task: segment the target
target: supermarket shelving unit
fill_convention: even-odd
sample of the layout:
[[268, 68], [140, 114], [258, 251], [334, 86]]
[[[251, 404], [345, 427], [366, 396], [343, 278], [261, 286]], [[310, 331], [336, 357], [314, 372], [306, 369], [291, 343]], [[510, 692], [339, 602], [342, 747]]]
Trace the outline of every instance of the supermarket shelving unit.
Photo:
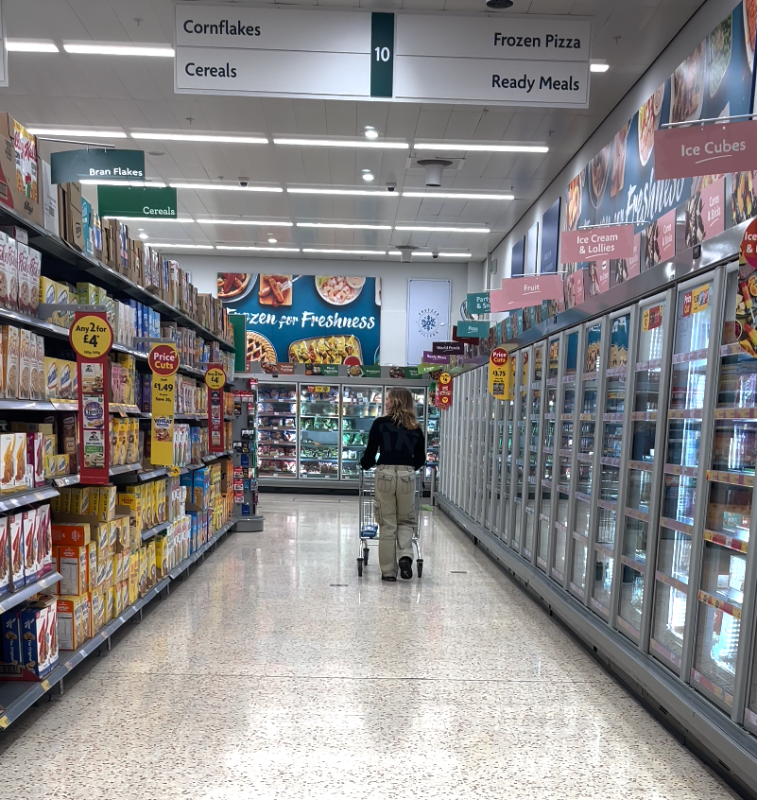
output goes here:
[[494, 402], [488, 395], [486, 366], [472, 368], [456, 376], [453, 409], [442, 414], [440, 507], [481, 544], [556, 615], [613, 671], [729, 779], [753, 792], [757, 786], [757, 572], [755, 485], [757, 461], [757, 361], [738, 344], [735, 316], [739, 286], [737, 261], [722, 254], [737, 252], [744, 224], [706, 245], [701, 260], [689, 252], [626, 283], [512, 341], [516, 380], [512, 402]]
[[[236, 525], [236, 520], [232, 520], [223, 527], [207, 542], [176, 567], [164, 578], [156, 583], [144, 596], [128, 607], [117, 617], [109, 622], [94, 636], [75, 651], [61, 651], [60, 662], [42, 682], [0, 682], [0, 707], [2, 711], [0, 718], [0, 730], [5, 730], [33, 705], [56, 687], [63, 693], [65, 677], [86, 658], [104, 647], [111, 650], [113, 634], [136, 616], [141, 619], [145, 607], [157, 597], [168, 597], [172, 583], [187, 575], [191, 566], [204, 559]], [[60, 574], [54, 573], [42, 579], [47, 587], [60, 579]]]

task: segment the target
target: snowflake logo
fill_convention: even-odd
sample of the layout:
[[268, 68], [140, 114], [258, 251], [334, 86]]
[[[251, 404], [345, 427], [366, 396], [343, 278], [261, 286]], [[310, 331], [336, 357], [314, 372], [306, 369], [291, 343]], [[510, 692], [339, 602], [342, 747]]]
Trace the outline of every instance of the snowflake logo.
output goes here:
[[439, 326], [439, 313], [432, 308], [421, 309], [418, 313], [418, 333], [425, 337], [430, 338], [437, 333]]

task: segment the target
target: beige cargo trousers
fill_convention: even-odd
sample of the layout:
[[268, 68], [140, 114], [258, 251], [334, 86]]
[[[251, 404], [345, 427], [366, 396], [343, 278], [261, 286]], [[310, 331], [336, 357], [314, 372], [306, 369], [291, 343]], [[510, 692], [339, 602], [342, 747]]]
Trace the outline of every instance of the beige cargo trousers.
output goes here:
[[410, 466], [380, 465], [376, 467], [374, 513], [374, 517], [379, 526], [379, 564], [383, 576], [396, 577], [398, 570], [398, 559], [405, 557], [413, 558], [412, 540], [415, 522], [414, 507], [415, 471]]

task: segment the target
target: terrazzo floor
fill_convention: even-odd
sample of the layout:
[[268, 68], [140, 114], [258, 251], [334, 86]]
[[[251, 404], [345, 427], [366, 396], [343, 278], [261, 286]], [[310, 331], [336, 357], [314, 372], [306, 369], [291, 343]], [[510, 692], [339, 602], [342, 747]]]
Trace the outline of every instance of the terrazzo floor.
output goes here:
[[374, 556], [363, 579], [356, 577], [356, 499], [263, 494], [264, 533], [232, 535], [170, 598], [155, 602], [141, 624], [132, 626], [109, 654], [91, 659], [62, 697], [41, 705], [0, 737], [0, 795], [17, 800], [174, 800], [316, 799], [321, 800], [475, 800], [566, 800], [676, 800], [736, 798], [726, 786], [666, 732], [440, 512], [423, 515], [426, 569], [421, 581], [381, 583]]

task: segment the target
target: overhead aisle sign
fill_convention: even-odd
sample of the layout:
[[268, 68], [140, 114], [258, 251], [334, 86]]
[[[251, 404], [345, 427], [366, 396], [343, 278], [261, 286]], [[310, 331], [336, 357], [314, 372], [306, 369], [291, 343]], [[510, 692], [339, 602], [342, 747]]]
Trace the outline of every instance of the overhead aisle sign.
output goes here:
[[386, 12], [330, 11], [293, 8], [235, 8], [233, 12], [222, 6], [199, 6], [194, 3], [176, 4], [175, 92], [180, 93], [354, 99], [384, 98], [396, 101], [587, 108], [589, 101], [591, 22], [562, 17], [517, 17], [395, 14]]

